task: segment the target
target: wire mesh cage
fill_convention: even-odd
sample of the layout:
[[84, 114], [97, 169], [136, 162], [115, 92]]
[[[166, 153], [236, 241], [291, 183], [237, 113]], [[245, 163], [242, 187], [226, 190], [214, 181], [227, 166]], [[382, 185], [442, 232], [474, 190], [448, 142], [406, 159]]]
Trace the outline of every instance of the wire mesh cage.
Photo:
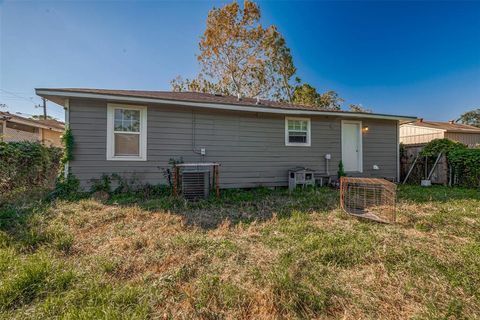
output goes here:
[[384, 179], [371, 178], [342, 177], [340, 181], [340, 204], [342, 209], [348, 214], [380, 222], [389, 223], [394, 223], [396, 219], [396, 185], [393, 183]]

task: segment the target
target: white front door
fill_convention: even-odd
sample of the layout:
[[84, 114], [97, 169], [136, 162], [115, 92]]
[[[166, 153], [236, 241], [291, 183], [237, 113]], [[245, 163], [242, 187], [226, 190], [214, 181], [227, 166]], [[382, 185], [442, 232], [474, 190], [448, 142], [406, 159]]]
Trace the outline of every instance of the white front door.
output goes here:
[[346, 172], [363, 172], [362, 163], [362, 138], [361, 131], [362, 125], [361, 121], [351, 121], [344, 120], [342, 123], [342, 161]]

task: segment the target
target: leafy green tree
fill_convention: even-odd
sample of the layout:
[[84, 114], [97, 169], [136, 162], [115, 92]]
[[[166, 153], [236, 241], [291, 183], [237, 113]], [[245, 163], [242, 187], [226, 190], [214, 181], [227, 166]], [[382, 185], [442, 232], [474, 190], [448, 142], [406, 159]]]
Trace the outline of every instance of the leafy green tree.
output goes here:
[[328, 110], [339, 110], [344, 100], [334, 91], [328, 91], [321, 94], [312, 86], [306, 83], [302, 84], [300, 79], [295, 76], [297, 71], [293, 62], [293, 58], [284, 38], [274, 25], [265, 27], [260, 23], [261, 14], [259, 6], [253, 2], [246, 0], [242, 7], [235, 1], [220, 8], [213, 8], [209, 13], [207, 18], [206, 29], [199, 42], [199, 52], [197, 58], [201, 66], [201, 72], [193, 79], [184, 79], [180, 76], [171, 81], [172, 90], [177, 92], [186, 91], [209, 93], [220, 93], [226, 95], [239, 95], [245, 97], [262, 97], [278, 101], [283, 101], [315, 107]]
[[294, 83], [300, 83], [300, 78], [295, 76], [297, 70], [293, 62], [293, 58], [290, 50], [287, 46], [284, 37], [279, 33], [275, 27], [273, 27], [266, 37], [266, 47], [269, 48], [268, 55], [267, 65], [274, 77], [273, 80], [273, 89], [272, 96], [275, 100], [291, 102], [293, 101], [293, 96], [295, 87], [291, 80], [294, 78]]
[[335, 91], [331, 90], [320, 95], [320, 106], [325, 109], [334, 111], [338, 111], [341, 110], [341, 105], [344, 101], [344, 99], [339, 96]]
[[460, 116], [460, 118], [456, 121], [464, 124], [471, 125], [480, 128], [480, 108], [478, 108], [473, 110], [466, 112]]
[[372, 111], [371, 109], [365, 108], [360, 104], [350, 104], [348, 108], [349, 108], [349, 111], [354, 112], [371, 113]]
[[316, 89], [312, 86], [306, 83], [296, 86], [294, 91], [293, 98], [293, 103], [300, 104], [315, 107], [327, 110], [337, 111], [341, 109], [341, 104], [344, 100], [334, 91], [328, 91], [322, 94], [318, 93]]
[[221, 94], [230, 95], [231, 93], [225, 88], [221, 87], [218, 83], [214, 83], [204, 78], [202, 74], [201, 74], [196, 77], [198, 78], [190, 79], [184, 79], [180, 76], [178, 76], [170, 82], [173, 91], [178, 92], [184, 92], [186, 91], [197, 92], [215, 94]]
[[200, 52], [197, 58], [201, 66], [201, 73], [194, 79], [177, 79], [172, 81], [172, 90], [179, 91], [220, 92], [226, 94], [253, 97], [259, 96], [281, 100], [291, 101], [293, 94], [293, 87], [291, 83], [296, 72], [290, 50], [286, 45], [286, 41], [275, 26], [263, 27], [260, 23], [260, 9], [257, 4], [248, 0], [244, 2], [243, 8], [235, 1], [220, 8], [214, 8], [209, 12], [206, 25], [206, 29], [199, 43]]
[[293, 97], [293, 102], [297, 104], [312, 106], [318, 106], [319, 102], [320, 95], [314, 87], [306, 83], [304, 83], [300, 85], [295, 86]]

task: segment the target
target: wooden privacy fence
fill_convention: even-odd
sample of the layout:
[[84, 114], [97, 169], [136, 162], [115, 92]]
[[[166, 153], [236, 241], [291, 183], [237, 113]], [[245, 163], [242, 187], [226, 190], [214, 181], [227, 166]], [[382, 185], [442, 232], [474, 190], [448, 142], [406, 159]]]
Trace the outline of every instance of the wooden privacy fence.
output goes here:
[[[432, 158], [427, 159], [424, 157], [418, 156], [425, 145], [408, 145], [403, 147], [403, 153], [400, 162], [400, 171], [401, 181], [403, 181], [411, 168], [412, 171], [408, 179], [407, 183], [411, 183], [420, 184], [420, 181], [425, 178], [426, 174], [428, 175], [433, 167], [434, 163], [436, 159]], [[440, 158], [435, 168], [432, 173], [430, 180], [435, 184], [440, 184], [447, 185], [449, 182], [449, 178], [448, 161], [444, 153]], [[412, 166], [415, 162], [415, 165], [412, 169]]]

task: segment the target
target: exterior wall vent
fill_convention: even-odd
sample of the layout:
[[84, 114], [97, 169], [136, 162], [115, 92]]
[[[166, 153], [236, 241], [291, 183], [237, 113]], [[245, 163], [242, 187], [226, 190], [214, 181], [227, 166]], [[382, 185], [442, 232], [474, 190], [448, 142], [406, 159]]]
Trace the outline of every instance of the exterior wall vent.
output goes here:
[[189, 200], [195, 200], [204, 199], [209, 196], [210, 188], [210, 170], [202, 168], [197, 169], [193, 169], [183, 170], [181, 175], [182, 193], [185, 198]]

